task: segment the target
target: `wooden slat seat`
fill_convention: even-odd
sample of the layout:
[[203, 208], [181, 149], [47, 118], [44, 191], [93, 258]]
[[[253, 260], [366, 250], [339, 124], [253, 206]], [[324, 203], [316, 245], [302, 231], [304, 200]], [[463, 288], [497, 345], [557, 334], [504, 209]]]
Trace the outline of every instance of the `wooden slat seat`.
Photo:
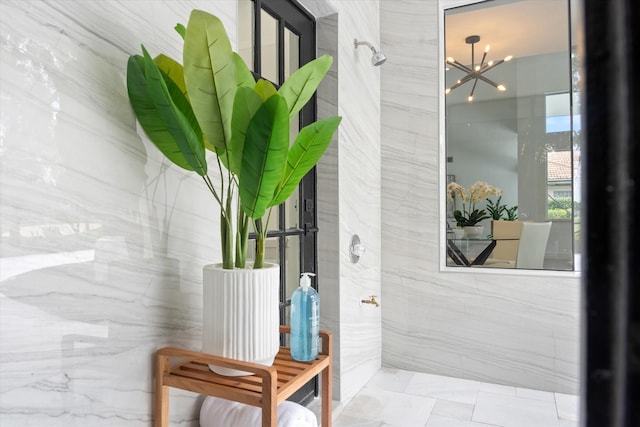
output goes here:
[[[322, 392], [322, 403], [321, 422], [322, 427], [331, 427], [332, 345], [332, 337], [330, 332], [321, 329], [322, 349], [317, 359], [310, 362], [301, 362], [293, 360], [288, 347], [281, 347], [272, 366], [266, 366], [192, 351], [169, 347], [159, 349], [156, 354], [155, 427], [168, 427], [168, 414], [169, 386], [202, 394], [226, 399], [262, 408], [262, 427], [273, 427], [277, 425], [277, 406], [314, 377], [321, 373]], [[254, 375], [235, 377], [219, 375], [211, 371], [208, 365], [214, 365], [254, 373]], [[281, 333], [290, 333], [289, 327], [280, 326]], [[181, 362], [172, 364], [176, 360]]]

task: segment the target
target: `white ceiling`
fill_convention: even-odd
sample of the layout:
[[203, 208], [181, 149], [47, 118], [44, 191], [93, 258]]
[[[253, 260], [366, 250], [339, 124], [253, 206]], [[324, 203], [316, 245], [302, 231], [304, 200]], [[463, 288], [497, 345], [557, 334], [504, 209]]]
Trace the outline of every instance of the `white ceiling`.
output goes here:
[[446, 56], [454, 58], [464, 64], [471, 64], [471, 46], [465, 43], [465, 38], [470, 35], [480, 35], [481, 41], [475, 45], [476, 61], [480, 60], [487, 44], [492, 46], [486, 60], [498, 60], [510, 55], [517, 58], [566, 50], [567, 40], [569, 36], [567, 28], [568, 16], [567, 0], [515, 0], [505, 1], [493, 0], [474, 5], [451, 9], [446, 12], [445, 25]]
[[[502, 99], [556, 91], [561, 87], [566, 88], [566, 79], [569, 74], [564, 71], [568, 65], [557, 59], [564, 57], [568, 62], [567, 50], [569, 39], [569, 31], [568, 0], [493, 0], [447, 10], [445, 16], [445, 56], [454, 58], [462, 64], [471, 66], [471, 46], [465, 42], [465, 38], [471, 35], [478, 35], [482, 39], [475, 46], [475, 63], [480, 63], [486, 45], [492, 46], [484, 62], [500, 60], [509, 55], [513, 55], [513, 59], [509, 64], [502, 64], [487, 72], [486, 77], [507, 87], [507, 92], [501, 92], [482, 82], [477, 84], [474, 94], [474, 103], [483, 100]], [[469, 82], [447, 95], [447, 104], [466, 103], [472, 87], [473, 82]], [[465, 74], [451, 66], [446, 75], [446, 86], [450, 86]]]

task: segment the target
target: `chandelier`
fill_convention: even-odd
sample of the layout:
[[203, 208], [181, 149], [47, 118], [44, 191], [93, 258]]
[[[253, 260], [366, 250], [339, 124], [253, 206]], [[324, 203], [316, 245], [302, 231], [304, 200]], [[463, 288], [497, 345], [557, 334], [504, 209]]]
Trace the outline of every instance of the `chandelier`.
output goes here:
[[446, 57], [446, 62], [452, 66], [466, 73], [467, 74], [450, 87], [446, 89], [445, 93], [448, 94], [453, 90], [472, 80], [474, 81], [470, 94], [467, 101], [472, 103], [474, 92], [479, 79], [501, 91], [505, 91], [506, 87], [502, 84], [495, 83], [494, 81], [484, 76], [483, 74], [504, 62], [510, 61], [513, 57], [510, 55], [496, 62], [493, 61], [485, 62], [488, 53], [490, 49], [489, 45], [486, 46], [482, 59], [479, 64], [475, 64], [475, 49], [474, 45], [480, 41], [480, 36], [476, 35], [466, 37], [465, 42], [471, 45], [471, 67], [467, 67], [451, 57]]

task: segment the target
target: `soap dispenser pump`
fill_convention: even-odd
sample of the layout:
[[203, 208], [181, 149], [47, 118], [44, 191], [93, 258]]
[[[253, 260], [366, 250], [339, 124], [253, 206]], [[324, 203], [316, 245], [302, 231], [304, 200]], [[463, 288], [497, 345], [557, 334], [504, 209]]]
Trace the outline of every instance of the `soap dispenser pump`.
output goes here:
[[319, 296], [317, 292], [311, 285], [311, 280], [310, 276], [315, 276], [315, 273], [301, 273], [300, 286], [294, 291], [291, 301], [291, 313], [290, 317], [291, 337], [290, 345], [292, 359], [299, 361], [311, 361], [316, 359], [318, 355], [319, 325]]

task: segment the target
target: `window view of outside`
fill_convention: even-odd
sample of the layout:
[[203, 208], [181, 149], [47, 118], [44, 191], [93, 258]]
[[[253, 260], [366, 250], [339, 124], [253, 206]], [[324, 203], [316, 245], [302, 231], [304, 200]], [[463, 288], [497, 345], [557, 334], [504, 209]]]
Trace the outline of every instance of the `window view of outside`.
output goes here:
[[[579, 215], [580, 207], [578, 201], [574, 201], [572, 195], [573, 184], [572, 179], [580, 171], [575, 171], [572, 175], [572, 167], [575, 168], [572, 164], [572, 151], [553, 151], [547, 153], [547, 178], [548, 200], [548, 219], [564, 219], [571, 220], [574, 214]], [[573, 165], [579, 164], [579, 159], [573, 158]]]
[[[578, 88], [580, 78], [576, 64], [576, 56], [572, 54], [572, 93], [550, 94], [546, 96], [546, 133], [572, 132], [573, 139], [572, 150], [547, 152], [547, 213], [548, 219], [565, 219], [574, 221], [574, 236], [577, 243], [580, 239], [581, 217], [581, 137], [582, 119], [580, 113], [580, 92]], [[570, 99], [573, 103], [572, 109]]]

